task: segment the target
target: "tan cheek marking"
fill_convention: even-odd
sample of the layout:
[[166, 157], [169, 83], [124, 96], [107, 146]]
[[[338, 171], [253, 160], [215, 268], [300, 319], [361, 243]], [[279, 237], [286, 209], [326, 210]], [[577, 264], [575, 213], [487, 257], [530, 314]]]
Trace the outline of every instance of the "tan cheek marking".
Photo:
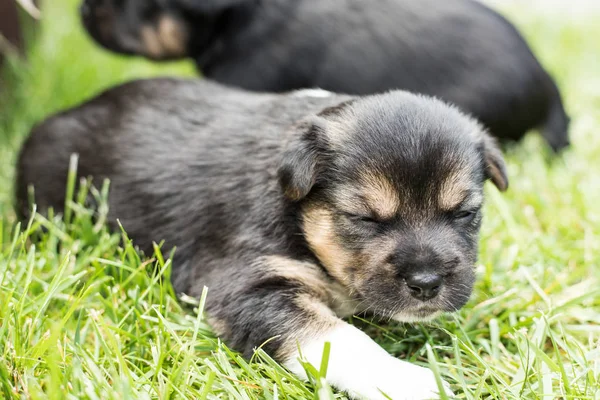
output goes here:
[[379, 174], [372, 172], [364, 172], [361, 177], [361, 184], [363, 187], [363, 195], [370, 209], [374, 211], [379, 218], [393, 218], [401, 206], [401, 203], [398, 191], [393, 186], [387, 178]]
[[339, 281], [346, 285], [350, 285], [350, 278], [347, 273], [346, 269], [352, 260], [353, 255], [342, 247], [334, 230], [331, 212], [323, 208], [313, 207], [307, 207], [303, 212], [303, 226], [305, 237], [311, 249], [328, 272]]
[[438, 197], [438, 203], [440, 208], [447, 211], [455, 209], [465, 198], [465, 196], [470, 188], [470, 177], [468, 171], [463, 169], [459, 169], [449, 174], [442, 185]]
[[158, 36], [163, 48], [163, 52], [167, 55], [172, 56], [184, 56], [186, 52], [187, 33], [182, 23], [169, 16], [162, 16], [158, 25]]

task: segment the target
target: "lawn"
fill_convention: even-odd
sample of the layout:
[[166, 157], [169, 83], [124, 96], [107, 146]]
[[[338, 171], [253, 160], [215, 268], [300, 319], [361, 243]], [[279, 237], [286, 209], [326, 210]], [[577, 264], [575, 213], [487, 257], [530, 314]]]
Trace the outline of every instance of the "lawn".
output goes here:
[[[160, 65], [112, 56], [95, 47], [78, 25], [75, 0], [46, 0], [39, 40], [30, 46], [28, 64], [14, 59], [3, 74], [9, 83], [0, 100], [0, 399], [145, 399], [158, 398], [289, 399], [324, 398], [345, 398], [315, 380], [310, 384], [301, 383], [259, 351], [252, 360], [245, 360], [216, 339], [201, 317], [202, 301], [191, 299], [176, 300], [168, 280], [170, 266], [169, 255], [160, 253], [159, 246], [152, 258], [140, 258], [124, 232], [108, 232], [101, 223], [107, 209], [100, 207], [95, 218], [77, 203], [77, 193], [66, 217], [39, 217], [18, 226], [12, 207], [12, 183], [16, 151], [33, 124], [51, 113], [76, 104], [105, 88], [132, 78], [171, 74], [194, 74], [194, 68], [188, 63]], [[579, 13], [575, 16], [533, 12], [523, 1], [520, 8], [502, 10], [521, 28], [537, 54], [560, 83], [572, 121], [572, 148], [559, 157], [551, 158], [537, 135], [531, 134], [521, 143], [506, 150], [512, 187], [503, 195], [489, 185], [481, 241], [477, 284], [471, 302], [458, 313], [426, 325], [397, 324], [378, 326], [376, 321], [354, 320], [392, 354], [437, 369], [450, 383], [460, 399], [600, 399], [600, 134], [600, 17]], [[107, 193], [98, 189], [94, 194], [102, 199]]]

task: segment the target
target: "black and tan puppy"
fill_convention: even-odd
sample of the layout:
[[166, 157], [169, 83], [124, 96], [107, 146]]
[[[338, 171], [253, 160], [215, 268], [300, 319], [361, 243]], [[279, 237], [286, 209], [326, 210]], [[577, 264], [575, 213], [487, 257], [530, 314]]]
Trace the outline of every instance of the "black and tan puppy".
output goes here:
[[308, 90], [281, 95], [244, 92], [205, 81], [161, 79], [130, 83], [109, 91], [73, 110], [54, 116], [35, 128], [23, 147], [18, 164], [17, 196], [22, 213], [27, 213], [27, 186], [33, 184], [38, 207], [60, 209], [64, 202], [65, 184], [70, 153], [79, 153], [79, 175], [111, 179], [110, 220], [119, 218], [129, 235], [143, 250], [151, 251], [151, 242], [165, 240], [165, 247], [178, 246], [171, 278], [176, 291], [199, 296], [204, 285], [210, 289], [206, 311], [214, 328], [230, 345], [249, 356], [259, 344], [300, 377], [304, 372], [298, 361], [298, 344], [305, 359], [318, 366], [325, 341], [332, 342], [327, 378], [333, 385], [358, 398], [380, 399], [379, 388], [395, 399], [425, 399], [438, 391], [432, 372], [391, 357], [363, 333], [340, 318], [360, 311], [400, 321], [421, 321], [461, 308], [472, 292], [485, 179], [491, 179], [502, 191], [508, 186], [503, 159], [494, 142], [476, 122], [440, 101], [399, 91], [359, 98]]
[[516, 140], [533, 128], [538, 128], [555, 151], [568, 145], [568, 120], [556, 85], [534, 56], [525, 41], [513, 26], [497, 13], [476, 1], [465, 0], [196, 0], [86, 0], [82, 6], [83, 21], [89, 33], [101, 45], [116, 52], [141, 55], [156, 60], [192, 57], [205, 76], [217, 81], [251, 90], [280, 92], [293, 89], [318, 87], [336, 92], [362, 95], [382, 92], [391, 89], [402, 89], [434, 96], [457, 105], [477, 118], [497, 137]]

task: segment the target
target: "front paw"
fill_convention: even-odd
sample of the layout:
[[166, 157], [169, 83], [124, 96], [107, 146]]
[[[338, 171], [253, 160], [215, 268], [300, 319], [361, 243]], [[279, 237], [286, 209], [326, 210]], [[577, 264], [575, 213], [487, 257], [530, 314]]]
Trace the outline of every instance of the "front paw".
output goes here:
[[[351, 398], [365, 400], [381, 400], [390, 398], [394, 400], [419, 400], [440, 399], [439, 389], [433, 372], [428, 369], [417, 366], [397, 359], [390, 359], [386, 363], [373, 370], [359, 381], [349, 382], [345, 382], [346, 390]], [[449, 383], [442, 381], [444, 386], [446, 395], [453, 396], [453, 393], [449, 389]]]
[[[435, 376], [431, 370], [403, 361], [391, 356], [364, 333], [352, 326], [344, 324], [301, 346], [302, 358], [314, 366], [320, 365], [325, 341], [331, 343], [326, 379], [333, 387], [345, 392], [353, 399], [370, 400], [417, 400], [440, 399], [439, 391]], [[294, 355], [285, 365], [302, 378], [306, 377], [303, 368]], [[452, 392], [448, 389], [448, 384], [444, 382], [446, 395], [453, 396]]]
[[[440, 399], [439, 390], [435, 377], [431, 370], [421, 367], [396, 359], [394, 361], [375, 383], [378, 392], [376, 396], [367, 398], [372, 399], [382, 399], [387, 398], [381, 394], [383, 393], [393, 400], [415, 400]], [[445, 392], [448, 396], [454, 395], [449, 389], [449, 383], [442, 381]]]

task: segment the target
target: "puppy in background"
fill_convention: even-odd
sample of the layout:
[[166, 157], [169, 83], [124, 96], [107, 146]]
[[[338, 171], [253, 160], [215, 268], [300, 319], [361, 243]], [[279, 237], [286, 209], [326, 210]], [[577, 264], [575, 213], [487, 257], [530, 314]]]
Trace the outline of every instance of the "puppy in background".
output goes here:
[[158, 61], [192, 57], [205, 76], [217, 81], [251, 90], [278, 92], [302, 88], [322, 88], [333, 92], [363, 95], [383, 92], [392, 89], [402, 89], [434, 96], [456, 105], [480, 120], [496, 137], [517, 141], [530, 129], [538, 128], [552, 149], [559, 150], [568, 145], [568, 121], [559, 92], [552, 79], [539, 63], [518, 31], [500, 15], [477, 1], [467, 0], [267, 0], [84, 0], [81, 9], [83, 22], [88, 32], [99, 44], [115, 52], [139, 55]]
[[20, 213], [28, 216], [28, 187], [33, 184], [38, 208], [62, 210], [70, 154], [79, 153], [79, 177], [110, 178], [109, 217], [113, 224], [118, 218], [136, 244], [144, 251], [152, 252], [152, 243], [164, 240], [165, 252], [177, 245], [171, 279], [176, 291], [199, 297], [204, 285], [210, 289], [206, 310], [213, 328], [228, 344], [249, 357], [258, 345], [300, 377], [306, 377], [299, 356], [318, 367], [325, 342], [331, 343], [327, 381], [357, 399], [384, 399], [382, 391], [394, 399], [425, 399], [437, 397], [438, 387], [431, 371], [391, 357], [365, 334], [341, 318], [365, 311], [379, 317], [401, 321], [424, 321], [461, 308], [469, 299], [473, 285], [485, 181], [489, 179], [502, 191], [508, 184], [503, 158], [493, 139], [474, 120], [438, 100], [401, 91], [356, 98], [311, 90], [278, 95], [240, 91], [203, 80], [156, 79], [129, 83], [106, 92], [80, 106], [50, 118], [34, 129], [22, 149], [18, 163], [17, 196]]

